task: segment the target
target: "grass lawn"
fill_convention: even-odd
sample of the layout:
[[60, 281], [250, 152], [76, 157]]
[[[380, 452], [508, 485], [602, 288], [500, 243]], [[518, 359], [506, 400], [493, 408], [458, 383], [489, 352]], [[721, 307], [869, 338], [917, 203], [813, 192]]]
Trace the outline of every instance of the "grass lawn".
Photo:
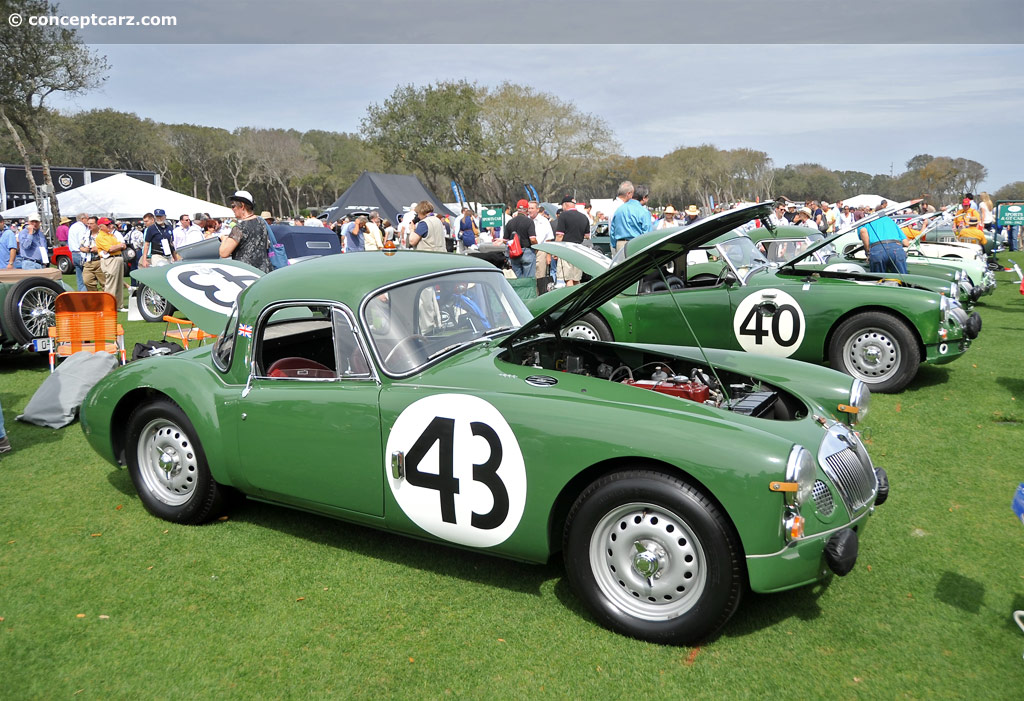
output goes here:
[[[854, 572], [822, 585], [774, 595], [748, 595], [721, 635], [697, 648], [655, 646], [618, 636], [594, 624], [567, 586], [559, 557], [546, 566], [531, 566], [410, 540], [295, 511], [249, 502], [237, 506], [226, 520], [202, 527], [175, 526], [147, 515], [125, 471], [105, 463], [89, 449], [77, 424], [57, 432], [14, 421], [48, 372], [46, 360], [26, 355], [0, 358], [0, 395], [14, 452], [0, 458], [0, 665], [3, 698], [401, 697], [572, 697], [614, 699], [640, 694], [670, 698], [1020, 698], [1024, 684], [1024, 637], [1009, 617], [1024, 606], [1024, 529], [1009, 509], [1015, 488], [1024, 478], [1024, 301], [1009, 273], [1000, 273], [1000, 289], [982, 301], [983, 333], [964, 357], [946, 366], [924, 367], [910, 388], [898, 395], [876, 395], [863, 428], [875, 463], [888, 469], [893, 494], [868, 522]], [[127, 323], [128, 344], [161, 336], [161, 324]]]

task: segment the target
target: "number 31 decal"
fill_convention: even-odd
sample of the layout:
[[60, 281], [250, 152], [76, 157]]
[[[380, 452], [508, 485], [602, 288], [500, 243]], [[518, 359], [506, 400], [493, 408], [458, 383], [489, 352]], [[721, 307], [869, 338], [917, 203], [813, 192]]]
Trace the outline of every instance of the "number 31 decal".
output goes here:
[[741, 347], [748, 352], [783, 357], [788, 357], [798, 350], [803, 340], [806, 324], [803, 312], [795, 298], [780, 289], [766, 289], [749, 295], [738, 304], [733, 321], [734, 332]]
[[[403, 512], [419, 527], [440, 538], [460, 544], [481, 547], [497, 545], [507, 539], [519, 524], [525, 504], [526, 476], [522, 454], [514, 434], [502, 415], [487, 401], [468, 395], [446, 394], [428, 397], [415, 402], [403, 411], [389, 434], [384, 467], [392, 493]], [[396, 478], [391, 471], [391, 455], [404, 454], [404, 474]]]

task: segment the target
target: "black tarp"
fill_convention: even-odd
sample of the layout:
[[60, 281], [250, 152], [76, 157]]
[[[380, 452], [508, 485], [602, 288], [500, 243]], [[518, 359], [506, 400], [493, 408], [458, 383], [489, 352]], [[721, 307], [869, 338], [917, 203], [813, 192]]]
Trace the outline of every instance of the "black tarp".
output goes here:
[[328, 214], [328, 221], [333, 222], [348, 214], [359, 212], [368, 212], [375, 209], [380, 211], [382, 218], [387, 218], [397, 225], [399, 216], [410, 204], [428, 200], [433, 203], [436, 212], [441, 215], [448, 214], [457, 214], [447, 209], [440, 199], [426, 188], [416, 176], [387, 174], [364, 171], [353, 185], [335, 202], [324, 211]]

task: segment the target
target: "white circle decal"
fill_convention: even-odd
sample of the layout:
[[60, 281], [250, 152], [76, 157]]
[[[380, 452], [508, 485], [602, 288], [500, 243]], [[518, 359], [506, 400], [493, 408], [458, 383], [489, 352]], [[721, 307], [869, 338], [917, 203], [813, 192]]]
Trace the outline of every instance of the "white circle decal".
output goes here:
[[240, 293], [260, 277], [250, 271], [231, 266], [212, 263], [177, 264], [167, 272], [167, 281], [173, 289], [187, 299], [205, 308], [218, 312], [229, 311]]
[[1020, 212], [1022, 208], [1018, 205], [1012, 205], [1008, 207], [1008, 211], [1011, 212]]
[[[385, 452], [385, 471], [391, 491], [403, 512], [420, 528], [444, 540], [473, 547], [489, 547], [502, 543], [514, 532], [520, 521], [525, 506], [527, 481], [522, 453], [512, 429], [494, 406], [480, 398], [459, 394], [440, 394], [417, 400], [403, 411], [390, 431]], [[393, 471], [393, 457], [399, 454], [404, 462], [401, 475], [396, 477]]]
[[739, 303], [733, 321], [734, 334], [744, 351], [781, 357], [789, 357], [801, 346], [806, 326], [803, 312], [796, 300], [790, 294], [778, 289], [767, 289], [753, 292]]

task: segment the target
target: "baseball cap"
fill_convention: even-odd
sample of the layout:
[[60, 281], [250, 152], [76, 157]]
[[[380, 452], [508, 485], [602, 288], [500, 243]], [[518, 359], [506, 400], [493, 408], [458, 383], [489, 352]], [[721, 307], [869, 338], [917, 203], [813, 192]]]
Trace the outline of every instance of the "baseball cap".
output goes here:
[[963, 207], [967, 207], [971, 204], [969, 203], [971, 202], [969, 198], [964, 198], [962, 202]]
[[517, 203], [517, 209], [524, 210], [528, 209], [528, 201], [524, 199], [520, 199]]
[[229, 197], [229, 201], [238, 201], [246, 203], [251, 207], [253, 207], [254, 201], [252, 195], [247, 191], [243, 190], [239, 190]]
[[29, 222], [36, 221], [34, 222], [39, 222], [41, 221], [39, 216], [34, 214], [28, 217], [27, 221]]
[[561, 201], [562, 204], [569, 203], [575, 203], [575, 199], [571, 196], [569, 195], [565, 195]]
[[108, 226], [112, 224], [112, 220], [106, 217], [102, 217], [97, 220], [97, 224], [102, 225], [108, 225]]
[[159, 209], [153, 209], [153, 215], [156, 217], [161, 217], [166, 216], [166, 214], [165, 210], [157, 208]]

